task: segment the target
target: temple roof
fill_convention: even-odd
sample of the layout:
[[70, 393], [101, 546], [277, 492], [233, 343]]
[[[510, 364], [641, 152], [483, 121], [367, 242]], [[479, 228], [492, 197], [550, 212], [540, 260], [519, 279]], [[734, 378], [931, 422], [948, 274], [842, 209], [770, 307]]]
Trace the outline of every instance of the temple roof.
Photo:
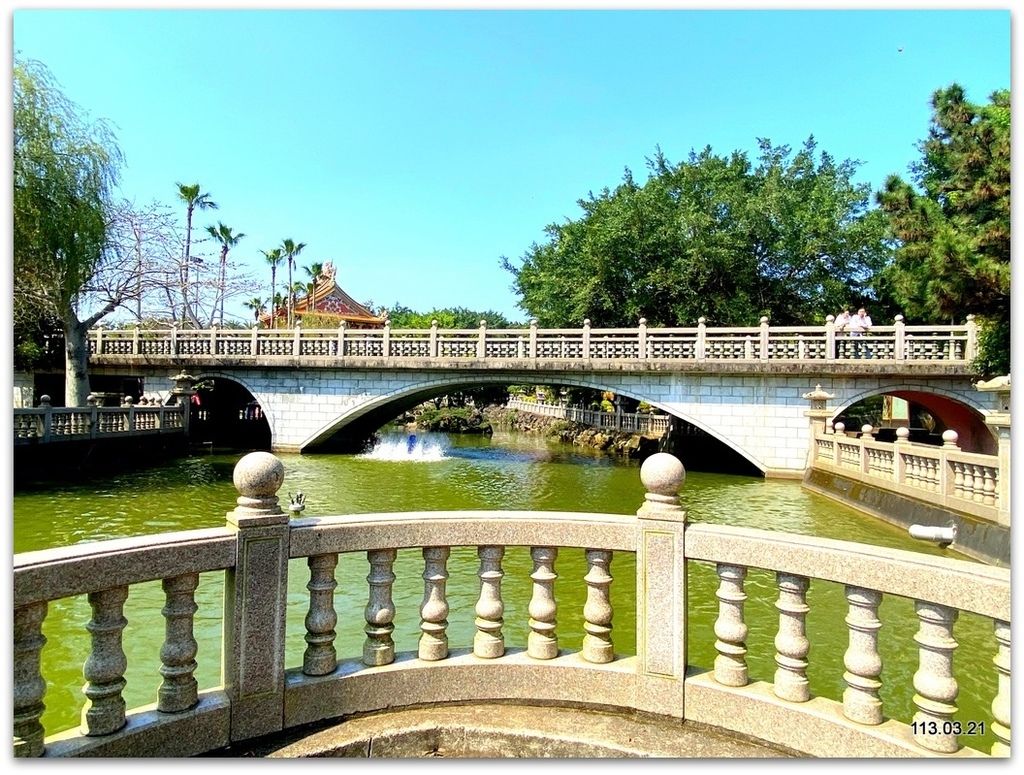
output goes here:
[[[314, 314], [333, 318], [361, 328], [376, 328], [384, 326], [385, 318], [376, 316], [363, 305], [356, 301], [337, 284], [336, 271], [332, 262], [324, 262], [321, 273], [316, 279], [315, 292], [295, 301], [294, 315]], [[286, 306], [274, 311], [274, 317], [279, 320], [287, 318]], [[270, 312], [260, 315], [261, 324], [268, 325], [271, 318]]]

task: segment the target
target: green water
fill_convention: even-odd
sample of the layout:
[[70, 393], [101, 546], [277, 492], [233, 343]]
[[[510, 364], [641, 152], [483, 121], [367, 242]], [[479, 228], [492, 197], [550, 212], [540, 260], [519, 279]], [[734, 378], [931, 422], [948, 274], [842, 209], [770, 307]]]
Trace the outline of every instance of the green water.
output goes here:
[[[638, 463], [523, 434], [498, 432], [492, 437], [422, 435], [410, 458], [404, 436], [385, 436], [377, 453], [365, 456], [321, 455], [279, 455], [286, 469], [281, 502], [300, 489], [307, 496], [305, 516], [417, 510], [526, 509], [634, 514], [644, 499]], [[14, 494], [14, 552], [20, 552], [118, 537], [221, 526], [237, 495], [230, 477], [240, 454], [196, 456], [146, 471], [94, 479], [88, 482], [27, 486]], [[941, 556], [943, 549], [910, 538], [904, 531], [802, 490], [796, 482], [689, 472], [681, 496], [690, 521], [743, 526], [855, 541]], [[77, 725], [84, 702], [82, 668], [91, 642], [84, 626], [91, 614], [85, 596], [51, 603], [44, 627], [43, 671], [48, 684], [43, 721], [48, 734]], [[124, 648], [129, 660], [125, 698], [129, 708], [154, 702], [159, 681], [159, 651], [164, 634], [162, 590], [156, 582], [132, 588], [125, 610]], [[840, 585], [811, 581], [806, 624], [811, 645], [808, 673], [813, 693], [840, 701], [844, 687], [842, 658], [847, 646], [846, 601]], [[887, 596], [881, 608], [882, 697], [887, 715], [909, 723], [913, 714], [912, 677], [919, 664], [913, 638], [918, 626], [911, 601]], [[991, 661], [996, 649], [989, 620], [963, 614], [955, 626], [959, 721], [990, 721], [990, 707], [997, 687]], [[751, 569], [745, 582], [750, 679], [771, 681], [775, 671], [773, 643], [778, 624], [774, 574]], [[365, 552], [341, 556], [336, 573], [337, 647], [340, 659], [359, 657], [365, 637], [363, 615], [367, 595]], [[202, 689], [219, 685], [223, 573], [203, 574], [196, 598], [197, 679]], [[717, 577], [710, 564], [689, 564], [689, 663], [710, 669], [715, 658], [713, 624], [718, 612]], [[448, 565], [449, 641], [452, 649], [472, 646], [479, 563], [474, 547], [455, 547]], [[561, 549], [556, 563], [559, 643], [562, 648], [580, 648], [586, 567], [582, 550]], [[419, 606], [423, 597], [423, 561], [419, 550], [402, 550], [395, 568], [395, 640], [398, 651], [415, 651], [419, 633]], [[532, 565], [527, 548], [509, 548], [503, 561], [506, 645], [525, 647]], [[612, 563], [613, 642], [617, 653], [635, 653], [634, 613], [635, 566], [633, 555], [617, 554]], [[309, 575], [304, 559], [290, 564], [287, 666], [301, 666]], [[961, 737], [962, 744], [988, 751], [993, 736]]]

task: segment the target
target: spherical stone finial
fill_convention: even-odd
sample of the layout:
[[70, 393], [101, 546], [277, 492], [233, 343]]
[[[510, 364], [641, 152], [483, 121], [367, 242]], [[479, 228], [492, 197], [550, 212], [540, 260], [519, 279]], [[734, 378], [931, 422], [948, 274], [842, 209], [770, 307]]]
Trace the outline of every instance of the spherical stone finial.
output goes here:
[[[678, 494], [685, 481], [685, 468], [679, 459], [669, 453], [657, 452], [648, 457], [641, 466], [640, 477], [646, 491], [645, 500], [638, 513], [639, 515], [650, 514], [667, 515], [671, 513], [680, 513], [685, 521], [685, 512], [679, 504]], [[672, 519], [678, 519], [677, 515]]]
[[905, 426], [901, 426], [896, 429], [897, 440], [901, 441], [905, 441], [909, 440], [910, 431], [908, 427]]
[[941, 435], [943, 442], [943, 446], [952, 447], [957, 447], [958, 433], [951, 429], [946, 429]]
[[870, 435], [874, 430], [871, 424], [864, 424], [861, 429], [861, 433], [865, 435]]
[[234, 485], [242, 497], [254, 500], [262, 500], [275, 495], [282, 485], [284, 480], [284, 467], [280, 460], [270, 452], [256, 451], [243, 456], [236, 465], [233, 474], [233, 481]]
[[833, 428], [835, 433], [841, 435], [845, 433], [845, 424], [841, 422], [835, 422]]
[[665, 496], [677, 496], [685, 481], [685, 469], [679, 459], [669, 453], [659, 452], [651, 455], [643, 462], [640, 472], [640, 478], [647, 492]]

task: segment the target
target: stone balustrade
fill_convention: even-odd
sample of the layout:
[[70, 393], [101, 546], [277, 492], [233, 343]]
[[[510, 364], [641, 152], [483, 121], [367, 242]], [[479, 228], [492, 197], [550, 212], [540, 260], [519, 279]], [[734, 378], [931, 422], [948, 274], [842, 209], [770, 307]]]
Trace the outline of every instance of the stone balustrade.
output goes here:
[[[14, 755], [21, 757], [195, 756], [246, 740], [386, 709], [493, 701], [615, 709], [627, 714], [698, 723], [816, 757], [1008, 757], [1010, 744], [1010, 569], [852, 543], [736, 527], [689, 523], [677, 496], [686, 475], [678, 459], [661, 452], [646, 459], [639, 472], [647, 494], [636, 515], [524, 511], [460, 511], [289, 517], [277, 503], [285, 469], [271, 453], [258, 452], [242, 457], [233, 474], [239, 497], [223, 528], [112, 540], [14, 556]], [[86, 699], [81, 728], [50, 735], [41, 725], [46, 690], [44, 625], [50, 601], [85, 594], [93, 615], [83, 626], [93, 645], [83, 670]], [[989, 753], [961, 745], [957, 735], [954, 625], [961, 610], [992, 620], [994, 664], [971, 664], [972, 673], [999, 686], [986, 723], [998, 739]], [[124, 601], [132, 587], [157, 580], [164, 586], [166, 634], [159, 652], [161, 683], [153, 704], [128, 711], [122, 695], [126, 666]], [[842, 585], [850, 608], [845, 621], [832, 624], [849, 632], [840, 681], [846, 688], [841, 701], [811, 695], [807, 675], [817, 653], [807, 623], [814, 613], [814, 590], [822, 581]], [[912, 719], [896, 720], [887, 713], [880, 650], [881, 604], [889, 596], [913, 599], [917, 630], [898, 645], [902, 651], [919, 654]], [[209, 573], [224, 573], [223, 653], [198, 655], [193, 631], [198, 578]], [[506, 547], [529, 548], [532, 590], [527, 621], [509, 622], [502, 598]], [[307, 564], [305, 650], [301, 659], [287, 665], [286, 600], [301, 593], [289, 587], [289, 563]], [[686, 577], [691, 563], [713, 568], [719, 580], [714, 631], [688, 630], [687, 608], [715, 602], [691, 599]], [[778, 610], [777, 630], [765, 656], [778, 666], [771, 682], [751, 680], [748, 662], [756, 648], [746, 612], [754, 606]], [[422, 553], [422, 601], [417, 612], [395, 610], [396, 556], [401, 549]], [[367, 584], [358, 607], [337, 608], [335, 570], [341, 555], [365, 556]], [[615, 645], [615, 612], [633, 609], [622, 602], [635, 603], [636, 653], [625, 653]], [[421, 634], [416, 652], [396, 652], [393, 624], [397, 615], [419, 618]], [[339, 659], [334, 645], [340, 628], [361, 628], [366, 635], [361, 658]], [[456, 546], [474, 548], [479, 564], [474, 577], [453, 579], [449, 561]], [[687, 658], [691, 645], [712, 638], [717, 656], [712, 670], [695, 670]], [[222, 685], [200, 688], [194, 678], [198, 659], [222, 660]], [[560, 549], [585, 550], [587, 573], [578, 579], [560, 570]], [[635, 554], [636, 586], [616, 589], [616, 557]], [[455, 583], [480, 590], [474, 606], [453, 608], [447, 591]], [[557, 603], [562, 585], [582, 585], [583, 610], [567, 610]], [[470, 616], [474, 634], [465, 642], [452, 642], [449, 624]], [[526, 649], [506, 647], [504, 633], [512, 626], [529, 628]], [[580, 650], [567, 648], [558, 635], [569, 624], [585, 632]], [[775, 585], [749, 580], [767, 571]]]
[[44, 443], [88, 439], [108, 438], [184, 432], [187, 422], [184, 404], [161, 405], [144, 397], [136, 405], [129, 396], [121, 407], [100, 407], [93, 399], [87, 407], [51, 407], [49, 396], [43, 395], [39, 407], [13, 409], [14, 445]]
[[527, 401], [519, 399], [511, 399], [505, 403], [507, 408], [549, 417], [563, 419], [599, 429], [629, 432], [662, 434], [669, 428], [670, 416], [644, 413], [608, 412], [598, 410], [592, 410], [579, 407]]
[[874, 326], [869, 336], [855, 340], [835, 330], [832, 315], [820, 326], [770, 326], [767, 318], [762, 318], [759, 326], [711, 328], [702, 317], [694, 327], [650, 328], [642, 318], [636, 328], [591, 329], [589, 320], [579, 329], [539, 329], [535, 323], [521, 329], [490, 329], [483, 320], [477, 330], [441, 330], [436, 323], [429, 329], [392, 329], [388, 323], [381, 329], [348, 329], [343, 321], [337, 329], [303, 329], [299, 323], [294, 329], [226, 329], [106, 330], [99, 326], [88, 333], [90, 357], [133, 356], [149, 360], [191, 358], [208, 359], [231, 358], [366, 358], [433, 359], [456, 362], [472, 359], [488, 361], [540, 360], [599, 361], [640, 360], [705, 361], [775, 361], [828, 362], [859, 359], [864, 369], [888, 362], [938, 362], [967, 365], [977, 356], [977, 332], [973, 314], [963, 325], [906, 325], [900, 315], [889, 326]]
[[1008, 467], [999, 456], [964, 452], [957, 445], [958, 434], [953, 429], [943, 432], [943, 446], [909, 442], [908, 428], [897, 428], [897, 441], [890, 443], [874, 440], [872, 426], [865, 426], [857, 433], [848, 432], [843, 423], [836, 423], [834, 427], [815, 431], [811, 447], [810, 464], [819, 469], [835, 472], [884, 490], [909, 495], [932, 504], [1008, 527], [1010, 523]]

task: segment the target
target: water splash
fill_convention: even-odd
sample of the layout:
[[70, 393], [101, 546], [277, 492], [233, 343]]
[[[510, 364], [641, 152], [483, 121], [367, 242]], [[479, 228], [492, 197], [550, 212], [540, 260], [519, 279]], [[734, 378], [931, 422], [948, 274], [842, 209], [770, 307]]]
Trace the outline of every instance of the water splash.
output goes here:
[[411, 435], [409, 436], [393, 436], [382, 438], [376, 442], [373, 448], [359, 457], [367, 459], [389, 461], [432, 462], [443, 460], [447, 458], [445, 447], [439, 440]]

